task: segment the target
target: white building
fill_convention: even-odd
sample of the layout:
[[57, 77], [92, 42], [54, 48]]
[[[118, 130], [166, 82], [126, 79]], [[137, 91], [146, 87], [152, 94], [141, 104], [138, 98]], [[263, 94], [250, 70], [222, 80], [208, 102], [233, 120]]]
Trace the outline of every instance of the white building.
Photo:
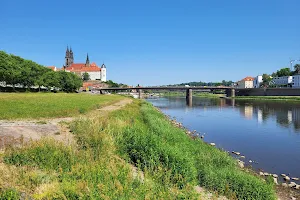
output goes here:
[[293, 79], [293, 77], [291, 76], [284, 76], [282, 77], [274, 77], [272, 81], [273, 81], [273, 83], [277, 86], [281, 86], [292, 85]]
[[236, 88], [252, 88], [254, 87], [253, 82], [254, 84], [254, 78], [252, 77], [247, 77], [243, 79], [239, 81], [238, 81], [236, 86], [238, 87]]
[[256, 77], [255, 77], [253, 81], [253, 87], [256, 88], [260, 88], [261, 83], [263, 83], [263, 79], [261, 75], [260, 75]]
[[106, 76], [106, 68], [105, 64], [102, 64], [101, 69], [100, 73], [101, 72], [100, 76], [100, 80], [104, 82], [106, 82], [107, 81]]
[[292, 78], [292, 87], [295, 88], [300, 88], [300, 75], [294, 75]]

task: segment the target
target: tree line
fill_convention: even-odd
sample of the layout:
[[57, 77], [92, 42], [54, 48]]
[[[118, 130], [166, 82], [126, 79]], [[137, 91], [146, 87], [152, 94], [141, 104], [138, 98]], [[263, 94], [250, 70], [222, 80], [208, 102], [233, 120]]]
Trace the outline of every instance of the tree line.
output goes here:
[[235, 82], [231, 81], [228, 81], [224, 80], [221, 82], [201, 82], [203, 81], [196, 82], [196, 81], [185, 83], [178, 84], [172, 85], [167, 85], [170, 86], [183, 86], [187, 85], [192, 86], [230, 86]]
[[4, 82], [8, 85], [12, 86], [15, 91], [15, 86], [19, 86], [25, 88], [30, 88], [36, 85], [38, 88], [45, 87], [49, 90], [56, 89], [67, 92], [74, 92], [82, 86], [82, 79], [76, 75], [72, 73], [61, 71], [56, 72], [32, 61], [24, 59], [18, 56], [12, 54], [8, 54], [4, 51], [0, 51], [0, 82]]

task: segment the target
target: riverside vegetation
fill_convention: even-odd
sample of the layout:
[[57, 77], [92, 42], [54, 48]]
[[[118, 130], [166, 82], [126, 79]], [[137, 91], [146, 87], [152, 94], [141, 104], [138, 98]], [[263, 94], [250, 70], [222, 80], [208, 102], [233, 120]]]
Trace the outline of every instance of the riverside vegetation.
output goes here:
[[225, 152], [208, 145], [199, 139], [191, 139], [183, 130], [173, 126], [171, 122], [151, 105], [143, 101], [135, 100], [133, 103], [120, 110], [111, 112], [93, 113], [85, 118], [80, 118], [70, 123], [70, 129], [73, 133], [77, 142], [76, 145], [67, 146], [54, 140], [48, 139], [32, 142], [21, 147], [12, 147], [8, 149], [1, 155], [0, 172], [0, 199], [16, 199], [30, 197], [37, 199], [198, 199], [199, 195], [194, 190], [194, 185], [200, 185], [219, 194], [225, 195], [231, 199], [276, 199], [272, 181], [267, 181], [246, 172], [239, 168], [236, 161]]

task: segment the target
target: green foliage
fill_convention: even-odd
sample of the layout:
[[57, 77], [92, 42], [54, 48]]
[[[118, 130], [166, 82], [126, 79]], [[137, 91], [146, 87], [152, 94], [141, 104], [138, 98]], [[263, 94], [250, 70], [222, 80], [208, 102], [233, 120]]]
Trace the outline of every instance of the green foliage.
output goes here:
[[274, 74], [278, 77], [287, 76], [289, 76], [293, 75], [293, 72], [289, 69], [291, 68], [283, 68], [279, 70]]
[[17, 56], [10, 54], [5, 53], [4, 51], [0, 51], [0, 82], [4, 81], [7, 85], [12, 85], [14, 89], [16, 85], [18, 85], [25, 88], [29, 88], [33, 86], [38, 86], [39, 88], [42, 86], [47, 87], [49, 90], [53, 88], [57, 88], [63, 91], [70, 92], [74, 92], [82, 86], [82, 82], [81, 78], [72, 73], [68, 73], [63, 71], [55, 72], [49, 69], [30, 60], [27, 60]]
[[108, 84], [109, 87], [128, 87], [128, 85], [120, 83], [121, 84], [116, 83], [111, 80], [109, 80], [104, 83]]
[[83, 72], [82, 79], [85, 81], [90, 80], [90, 76], [86, 71], [84, 74]]
[[18, 192], [14, 189], [6, 189], [4, 190], [0, 190], [0, 200], [19, 200], [20, 198], [19, 192]]
[[192, 86], [222, 86], [220, 85], [225, 86], [231, 86], [233, 82], [234, 81], [230, 81], [222, 80], [222, 82], [201, 82], [203, 81], [195, 82], [197, 81], [192, 82], [184, 83], [173, 85], [168, 85], [171, 86], [183, 86], [187, 85]]
[[104, 105], [113, 103], [118, 101], [124, 98], [124, 97], [112, 95], [103, 95], [103, 96], [84, 94], [85, 93], [77, 94], [55, 93], [2, 93], [0, 96], [0, 119], [9, 119], [32, 118], [36, 119], [41, 118], [66, 117], [73, 117], [91, 110], [102, 107]]
[[25, 165], [29, 166], [38, 167], [42, 169], [70, 171], [72, 164], [76, 161], [75, 153], [68, 147], [64, 145], [53, 140], [43, 140], [39, 142], [33, 142], [25, 148], [21, 148], [11, 149], [6, 152], [6, 156], [4, 158], [4, 162], [19, 166], [23, 166]]
[[268, 86], [270, 85], [270, 81], [272, 80], [271, 76], [267, 74], [264, 74], [262, 75], [263, 83], [262, 82], [263, 86], [267, 87]]
[[300, 64], [296, 64], [295, 66], [294, 64], [294, 70], [293, 74], [300, 74]]
[[73, 92], [77, 90], [78, 88], [82, 86], [82, 80], [76, 75], [75, 74], [63, 71], [59, 71], [58, 74], [59, 72], [60, 87], [62, 91], [69, 92]]

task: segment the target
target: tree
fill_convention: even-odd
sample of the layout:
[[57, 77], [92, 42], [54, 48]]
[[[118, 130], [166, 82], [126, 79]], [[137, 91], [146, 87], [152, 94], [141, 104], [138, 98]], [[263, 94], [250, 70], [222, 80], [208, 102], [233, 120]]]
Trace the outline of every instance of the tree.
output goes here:
[[90, 80], [90, 75], [86, 72], [85, 71], [82, 75], [82, 79], [85, 81]]
[[287, 76], [291, 76], [293, 72], [289, 69], [291, 68], [283, 68], [279, 70], [277, 70], [276, 75], [278, 77]]
[[268, 87], [270, 83], [270, 81], [273, 79], [269, 76], [271, 75], [265, 74], [262, 75], [263, 81], [263, 83], [262, 83], [264, 87]]
[[296, 64], [295, 66], [294, 64], [294, 71], [295, 69], [294, 74], [300, 74], [300, 64]]

